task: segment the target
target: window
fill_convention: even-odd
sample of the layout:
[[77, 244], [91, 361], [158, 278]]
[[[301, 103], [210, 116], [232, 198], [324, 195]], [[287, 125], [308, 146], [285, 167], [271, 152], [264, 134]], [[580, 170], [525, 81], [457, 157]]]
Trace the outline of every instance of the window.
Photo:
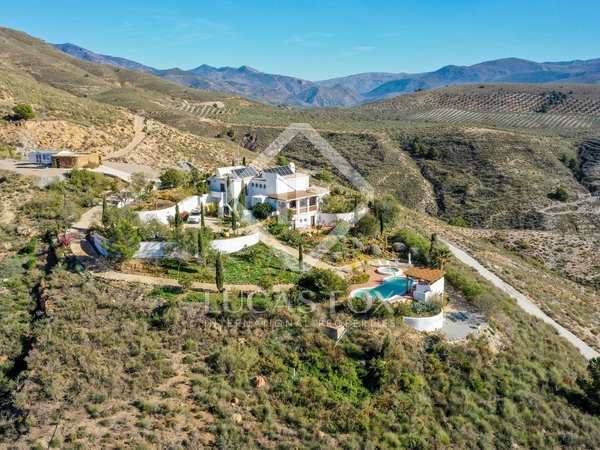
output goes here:
[[220, 183], [220, 192], [225, 192], [225, 185], [224, 183]]
[[292, 208], [296, 208], [297, 205], [296, 200], [292, 200], [291, 202], [290, 200], [289, 207]]
[[315, 206], [317, 203], [317, 197], [310, 197], [309, 202], [310, 206]]

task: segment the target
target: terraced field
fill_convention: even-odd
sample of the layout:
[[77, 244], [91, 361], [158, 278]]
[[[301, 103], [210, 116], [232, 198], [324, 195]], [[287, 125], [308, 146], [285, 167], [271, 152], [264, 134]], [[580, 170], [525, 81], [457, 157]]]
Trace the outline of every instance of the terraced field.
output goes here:
[[594, 125], [595, 121], [585, 117], [572, 115], [560, 114], [520, 113], [497, 113], [476, 111], [472, 111], [450, 108], [440, 108], [429, 111], [418, 113], [409, 118], [415, 120], [437, 121], [447, 123], [488, 123], [497, 124], [505, 127], [526, 128], [560, 128], [589, 129]]
[[470, 85], [414, 93], [367, 105], [358, 110], [380, 115], [384, 118], [391, 118], [448, 123], [481, 123], [504, 127], [540, 129], [587, 129], [600, 125], [600, 88], [593, 86], [578, 86], [484, 85], [476, 86]]

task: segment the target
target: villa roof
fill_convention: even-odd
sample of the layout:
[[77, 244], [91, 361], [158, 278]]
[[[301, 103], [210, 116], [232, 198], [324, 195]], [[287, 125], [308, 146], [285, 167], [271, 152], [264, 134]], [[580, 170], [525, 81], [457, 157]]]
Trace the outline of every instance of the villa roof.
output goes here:
[[279, 193], [268, 194], [268, 198], [269, 197], [276, 200], [285, 201], [290, 201], [308, 197], [324, 195], [330, 191], [328, 189], [318, 186], [313, 186], [303, 191], [292, 191], [284, 193]]
[[437, 269], [417, 268], [411, 268], [404, 271], [406, 276], [415, 279], [425, 281], [429, 283], [433, 283], [437, 281], [445, 276], [445, 271]]

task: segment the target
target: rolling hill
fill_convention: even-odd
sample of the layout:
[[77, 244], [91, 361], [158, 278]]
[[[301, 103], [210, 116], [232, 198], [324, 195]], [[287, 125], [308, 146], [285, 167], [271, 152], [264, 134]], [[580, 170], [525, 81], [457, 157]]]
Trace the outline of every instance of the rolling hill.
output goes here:
[[98, 54], [73, 44], [55, 44], [56, 48], [77, 58], [87, 61], [111, 65], [152, 74], [191, 87], [226, 92], [277, 105], [325, 107], [348, 107], [367, 102], [416, 91], [454, 85], [477, 83], [571, 83], [600, 84], [600, 59], [540, 63], [517, 58], [507, 58], [484, 62], [469, 66], [448, 65], [432, 72], [414, 74], [400, 73], [366, 73], [320, 81], [310, 81], [288, 76], [264, 73], [248, 66], [215, 68], [205, 64], [190, 70], [176, 68], [160, 70], [123, 58]]
[[[527, 217], [526, 227], [549, 229], [586, 229], [597, 226], [574, 213], [550, 218], [539, 212], [556, 204], [549, 196], [557, 187], [564, 188], [572, 199], [589, 194], [589, 190], [560, 159], [581, 157], [586, 173], [596, 173], [595, 146], [580, 155], [581, 142], [598, 137], [595, 131], [600, 109], [600, 88], [593, 86], [492, 84], [478, 84], [422, 91], [364, 105], [357, 108], [302, 108], [276, 107], [221, 93], [186, 87], [151, 74], [77, 59], [23, 33], [2, 29], [0, 35], [6, 109], [18, 99], [33, 104], [41, 119], [61, 119], [90, 126], [109, 127], [101, 124], [99, 113], [105, 111], [104, 123], [112, 123], [122, 114], [138, 113], [151, 120], [157, 137], [154, 150], [144, 150], [134, 162], [165, 163], [163, 156], [172, 154], [169, 160], [174, 162], [184, 157], [194, 158], [208, 168], [229, 159], [243, 147], [249, 156], [267, 147], [283, 128], [294, 122], [310, 122], [381, 192], [393, 194], [406, 205], [448, 219], [462, 219], [470, 226], [491, 227], [521, 226], [513, 216]], [[301, 139], [295, 139], [285, 148], [285, 153], [304, 167], [317, 170], [327, 164]], [[331, 103], [330, 93], [335, 86], [301, 91], [305, 102], [318, 97]], [[435, 150], [435, 159], [414, 152], [416, 139]], [[248, 66], [237, 72], [239, 79], [265, 77]], [[213, 73], [212, 67], [197, 68], [199, 74]], [[488, 73], [501, 74], [500, 68], [485, 66]], [[528, 164], [515, 165], [506, 161], [524, 161]], [[530, 64], [522, 63], [520, 71], [530, 68]], [[218, 76], [227, 79], [226, 70]]]

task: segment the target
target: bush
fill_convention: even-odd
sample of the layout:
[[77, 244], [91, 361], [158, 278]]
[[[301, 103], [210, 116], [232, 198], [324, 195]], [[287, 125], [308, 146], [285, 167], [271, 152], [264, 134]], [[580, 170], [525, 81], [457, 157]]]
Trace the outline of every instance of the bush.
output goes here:
[[485, 293], [486, 289], [473, 278], [469, 278], [454, 268], [449, 268], [446, 274], [446, 278], [451, 285], [462, 292], [467, 300], [472, 301], [477, 297]]
[[467, 224], [464, 218], [460, 217], [452, 217], [448, 222], [450, 225], [460, 227], [465, 227], [468, 225]]
[[385, 227], [393, 225], [396, 221], [400, 213], [400, 206], [398, 202], [393, 196], [387, 196], [382, 199], [374, 202], [373, 208], [377, 217], [378, 218], [382, 217], [384, 225]]
[[184, 186], [189, 183], [189, 177], [186, 172], [171, 168], [166, 170], [160, 177], [161, 185], [162, 188], [175, 188]]
[[379, 246], [375, 244], [371, 244], [370, 246], [369, 244], [369, 254], [373, 256], [381, 256], [382, 252]]
[[298, 288], [302, 291], [308, 291], [313, 300], [322, 301], [329, 299], [333, 295], [339, 294], [346, 295], [348, 287], [346, 281], [343, 279], [332, 270], [328, 269], [313, 269], [302, 275], [298, 282]]
[[34, 118], [35, 114], [31, 105], [25, 104], [17, 104], [14, 108], [13, 106], [14, 119], [19, 121], [22, 120], [29, 120]]
[[263, 220], [269, 217], [274, 210], [273, 206], [269, 203], [258, 203], [253, 206], [252, 211], [253, 214], [255, 218], [259, 220]]
[[588, 409], [592, 414], [600, 415], [600, 358], [596, 358], [589, 361], [587, 369], [589, 377], [588, 379], [580, 378], [576, 381], [582, 390], [583, 389], [585, 402]]
[[549, 194], [548, 197], [554, 200], [560, 201], [563, 202], [567, 201], [569, 199], [569, 195], [567, 191], [561, 187], [557, 187], [555, 191]]
[[314, 175], [314, 179], [315, 178], [326, 183], [330, 183], [332, 182], [334, 177], [332, 173], [326, 169], [324, 168]]
[[417, 233], [407, 228], [404, 228], [397, 232], [397, 233], [390, 237], [391, 243], [402, 242], [410, 251], [414, 260], [422, 264], [427, 264], [427, 256], [429, 252], [430, 241]]
[[364, 250], [364, 246], [363, 242], [359, 239], [355, 237], [352, 237], [350, 240], [352, 247], [360, 251]]
[[405, 244], [401, 242], [394, 242], [393, 244], [392, 242], [392, 247], [393, 251], [399, 254], [406, 254], [407, 250], [407, 248]]
[[367, 237], [373, 237], [377, 235], [379, 229], [379, 225], [377, 219], [373, 215], [369, 214], [361, 218], [356, 224], [352, 230], [353, 235], [361, 235]]

